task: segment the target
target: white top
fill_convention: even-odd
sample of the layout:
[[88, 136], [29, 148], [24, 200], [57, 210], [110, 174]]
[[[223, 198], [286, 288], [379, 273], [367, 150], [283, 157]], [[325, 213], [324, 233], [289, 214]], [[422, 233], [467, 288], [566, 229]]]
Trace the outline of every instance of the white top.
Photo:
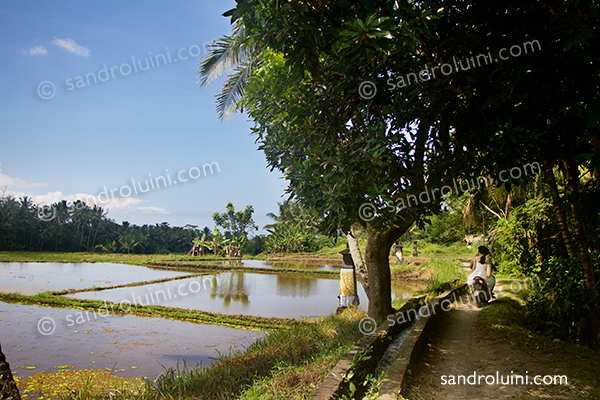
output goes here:
[[487, 278], [487, 264], [483, 264], [477, 261], [474, 271], [469, 274], [467, 280], [468, 285], [473, 285], [474, 278], [478, 276], [482, 278]]

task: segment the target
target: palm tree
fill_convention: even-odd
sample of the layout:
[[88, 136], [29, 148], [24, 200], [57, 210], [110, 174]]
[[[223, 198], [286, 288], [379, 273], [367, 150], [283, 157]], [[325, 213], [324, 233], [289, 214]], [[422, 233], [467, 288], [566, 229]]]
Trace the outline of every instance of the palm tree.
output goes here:
[[[76, 228], [74, 236], [77, 237], [80, 227], [82, 228], [81, 235], [79, 242], [80, 247], [83, 237], [83, 229], [82, 224], [84, 219], [83, 212], [83, 207], [81, 206], [82, 202], [84, 204], [81, 200], [77, 200], [73, 205], [73, 210], [71, 214], [71, 218], [72, 222], [76, 224]], [[71, 249], [73, 250], [73, 246], [76, 244], [74, 239]], [[76, 250], [80, 250], [79, 248]]]
[[213, 42], [210, 46], [210, 50], [198, 69], [199, 86], [204, 87], [209, 85], [225, 73], [229, 75], [227, 80], [217, 96], [217, 111], [220, 119], [225, 120], [235, 111], [237, 103], [243, 96], [249, 78], [254, 70], [261, 65], [261, 52], [256, 51], [256, 47], [246, 35], [246, 31], [242, 20], [238, 19], [234, 24], [231, 36], [226, 36]]
[[39, 238], [41, 242], [40, 249], [41, 252], [43, 249], [44, 242], [49, 241], [52, 237], [53, 230], [49, 227], [46, 225], [41, 228], [38, 234]]
[[52, 205], [54, 209], [54, 217], [53, 221], [56, 232], [55, 241], [55, 252], [58, 251], [58, 244], [60, 229], [63, 225], [67, 223], [70, 218], [69, 210], [69, 206], [67, 204], [66, 199]]
[[27, 225], [29, 232], [29, 239], [28, 248], [31, 249], [33, 244], [33, 238], [35, 230], [38, 220], [34, 216], [35, 212], [34, 211], [36, 207], [31, 198], [26, 196], [21, 198], [21, 213]]
[[212, 236], [212, 232], [210, 230], [206, 225], [202, 231], [201, 231], [204, 236], [206, 240], [210, 240]]
[[276, 223], [263, 226], [266, 229], [271, 229], [278, 223], [292, 225], [300, 225], [313, 232], [318, 233], [319, 217], [316, 213], [311, 211], [299, 201], [293, 201], [287, 200], [282, 203], [276, 203], [279, 207], [279, 216], [272, 213], [267, 213], [267, 217], [274, 219]]
[[529, 197], [539, 197], [542, 195], [541, 188], [542, 174], [538, 174], [535, 180], [519, 186], [514, 185], [510, 186], [504, 184], [498, 187], [493, 185], [487, 186], [476, 192], [468, 195], [465, 194], [448, 200], [451, 206], [458, 205], [458, 209], [462, 209], [463, 219], [463, 225], [467, 230], [478, 229], [480, 226], [485, 241], [495, 242], [498, 232], [497, 228], [487, 233], [487, 226], [495, 225], [493, 220], [499, 220], [508, 221], [512, 211], [515, 207], [526, 202]]
[[[91, 212], [92, 212], [92, 225], [94, 221], [95, 223], [96, 221], [96, 226], [93, 239], [92, 241], [91, 248], [94, 248], [99, 227], [101, 222], [106, 219], [106, 217], [108, 213], [108, 211], [106, 211], [102, 208], [96, 205], [94, 205], [94, 206]], [[91, 233], [91, 228], [90, 230], [90, 235]], [[88, 238], [88, 243], [89, 241], [89, 236]]]
[[112, 240], [114, 241], [107, 243], [104, 245], [98, 245], [94, 247], [108, 254], [115, 253], [117, 252], [117, 246], [116, 241]]
[[126, 250], [128, 255], [132, 250], [133, 250], [140, 245], [140, 242], [136, 240], [135, 236], [128, 234], [124, 234], [119, 240], [119, 241], [121, 245], [121, 250]]

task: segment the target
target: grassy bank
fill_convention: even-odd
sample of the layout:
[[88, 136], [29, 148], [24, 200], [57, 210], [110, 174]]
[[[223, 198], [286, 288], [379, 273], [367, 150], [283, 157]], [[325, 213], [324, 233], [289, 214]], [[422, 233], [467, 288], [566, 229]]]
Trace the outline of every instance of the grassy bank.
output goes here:
[[[211, 255], [200, 257], [193, 257], [186, 254], [135, 254], [113, 253], [108, 254], [89, 252], [0, 252], [0, 262], [48, 262], [71, 263], [118, 263], [134, 265], [149, 266], [160, 263], [193, 261], [204, 264], [217, 266], [231, 262], [234, 263], [240, 259], [228, 259], [223, 257]], [[253, 258], [245, 256], [243, 258]]]
[[[520, 290], [516, 294], [505, 288], [497, 302], [493, 302], [493, 307], [487, 307], [482, 310], [478, 319], [478, 335], [485, 339], [507, 344], [521, 351], [533, 356], [555, 371], [560, 371], [568, 377], [568, 388], [559, 385], [538, 387], [529, 390], [522, 399], [551, 398], [567, 398], [596, 399], [600, 398], [600, 352], [581, 345], [544, 338], [533, 331], [529, 326], [523, 307], [528, 294], [528, 290]], [[503, 284], [507, 289], [515, 279], [499, 280], [499, 284]]]
[[275, 262], [285, 262], [288, 266], [272, 268], [247, 268], [237, 259], [228, 259], [216, 256], [193, 257], [185, 255], [174, 255], [110, 254], [84, 253], [13, 252], [0, 252], [0, 262], [46, 262], [69, 263], [118, 263], [143, 266], [155, 269], [170, 270], [195, 273], [228, 272], [250, 272], [274, 274], [285, 273], [301, 274], [306, 276], [325, 277], [338, 277], [338, 272], [330, 270], [316, 270], [308, 268], [297, 267], [293, 264], [318, 264], [341, 265], [342, 255], [323, 257], [309, 253], [289, 255], [285, 255], [266, 259]]
[[460, 258], [440, 258], [408, 257], [403, 264], [395, 264], [391, 265], [391, 271], [392, 281], [423, 281], [427, 282], [427, 287], [419, 293], [440, 293], [448, 289], [457, 282], [466, 281], [467, 273], [460, 267], [463, 262]]
[[[273, 268], [263, 267], [245, 267], [242, 263], [234, 261], [225, 261], [218, 263], [211, 261], [188, 259], [182, 259], [180, 260], [160, 260], [152, 261], [147, 264], [148, 267], [162, 269], [171, 269], [179, 271], [184, 271], [196, 273], [223, 272], [248, 272], [270, 274], [300, 274], [306, 276], [311, 276], [321, 278], [326, 278], [339, 277], [339, 272], [332, 270], [318, 270], [299, 267], [295, 268], [283, 267], [278, 266]], [[286, 263], [283, 265], [295, 265], [290, 263]]]
[[269, 330], [287, 328], [296, 325], [308, 324], [307, 320], [297, 320], [289, 318], [269, 318], [245, 315], [226, 315], [204, 311], [152, 305], [139, 305], [123, 307], [120, 304], [102, 300], [80, 299], [66, 297], [55, 294], [61, 292], [46, 292], [31, 296], [12, 293], [0, 293], [0, 301], [65, 308], [74, 308], [96, 313], [124, 315], [129, 314], [147, 317], [159, 317], [191, 322], [216, 325], [234, 328], [257, 330]]
[[22, 398], [26, 400], [35, 393], [38, 400], [73, 397], [86, 398], [99, 397], [103, 394], [108, 394], [114, 392], [138, 394], [145, 388], [146, 384], [142, 378], [134, 377], [127, 378], [118, 376], [111, 373], [112, 369], [86, 369], [76, 370], [69, 366], [62, 366], [57, 373], [45, 371], [36, 373], [24, 380], [16, 379]]
[[[358, 329], [358, 322], [366, 315], [361, 309], [352, 308], [328, 317], [321, 317], [305, 325], [296, 324], [287, 329], [273, 332], [265, 338], [254, 343], [243, 353], [233, 354], [222, 358], [220, 362], [209, 367], [188, 369], [184, 364], [178, 371], [168, 370], [155, 381], [146, 381], [145, 385], [137, 391], [112, 392], [110, 399], [150, 400], [161, 399], [244, 399], [248, 400], [261, 399], [304, 399], [314, 392], [329, 371], [346, 352], [358, 341], [364, 337]], [[81, 400], [103, 398], [98, 391], [82, 390], [72, 394], [71, 398]]]
[[[190, 262], [194, 261], [217, 264], [240, 261], [236, 258], [225, 258], [220, 256], [208, 255], [200, 257], [193, 257], [186, 254], [132, 254], [116, 253], [106, 254], [91, 252], [28, 252], [10, 251], [12, 252], [0, 252], [0, 262], [33, 262], [96, 263], [100, 262], [115, 263], [122, 263], [136, 265], [145, 265], [162, 261], [179, 262]], [[273, 261], [293, 262], [307, 264], [320, 264], [341, 265], [342, 257], [337, 250], [326, 248], [324, 252], [306, 253], [272, 254], [261, 254], [257, 256], [244, 255], [242, 259], [257, 259]]]
[[185, 256], [181, 255], [163, 255], [155, 254], [151, 255], [137, 254], [107, 254], [80, 252], [70, 253], [39, 252], [0, 252], [0, 262], [51, 262], [74, 263], [81, 263], [85, 262], [92, 263], [102, 262], [113, 263], [120, 263], [136, 265], [145, 265], [150, 262], [157, 260], [162, 260], [167, 259], [178, 260]]

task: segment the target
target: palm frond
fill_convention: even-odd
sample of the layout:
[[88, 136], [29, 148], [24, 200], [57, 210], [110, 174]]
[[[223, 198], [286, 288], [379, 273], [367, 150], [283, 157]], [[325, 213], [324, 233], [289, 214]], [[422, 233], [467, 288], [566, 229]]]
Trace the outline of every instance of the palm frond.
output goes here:
[[231, 114], [235, 112], [238, 101], [243, 97], [245, 88], [248, 80], [252, 73], [252, 67], [253, 61], [251, 61], [238, 66], [237, 66], [233, 73], [229, 75], [228, 79], [217, 96], [217, 111], [219, 114], [219, 119], [226, 120]]
[[224, 74], [228, 74], [227, 80], [217, 96], [217, 111], [221, 120], [225, 120], [236, 111], [237, 104], [242, 97], [249, 78], [252, 74], [253, 68], [257, 66], [259, 58], [252, 40], [248, 37], [242, 20], [238, 20], [235, 24], [231, 36], [226, 36], [213, 42], [209, 47], [209, 52], [202, 62], [198, 70], [198, 83], [200, 87], [209, 85]]
[[209, 45], [209, 52], [203, 59], [198, 70], [197, 76], [199, 79], [198, 83], [200, 88], [209, 85], [223, 74], [233, 70], [237, 66], [247, 62], [253, 51], [253, 47], [245, 42], [245, 30], [242, 21], [238, 21], [234, 27], [232, 35], [224, 37], [215, 41]]

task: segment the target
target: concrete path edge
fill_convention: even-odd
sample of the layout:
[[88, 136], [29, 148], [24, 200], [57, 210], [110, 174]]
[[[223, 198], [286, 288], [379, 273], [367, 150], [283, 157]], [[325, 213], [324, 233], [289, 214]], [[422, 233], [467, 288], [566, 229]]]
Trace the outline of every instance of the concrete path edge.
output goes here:
[[[380, 337], [385, 334], [392, 325], [387, 319], [382, 325], [377, 328], [371, 335], [367, 336], [358, 344], [353, 347], [349, 352], [345, 354], [329, 373], [322, 383], [319, 388], [310, 398], [310, 400], [327, 400], [331, 399], [339, 388], [344, 378], [351, 367], [354, 358], [356, 354], [361, 352], [368, 348]], [[406, 311], [411, 308], [416, 304], [422, 302], [426, 295], [421, 295], [409, 299], [397, 313], [401, 313]]]
[[432, 299], [429, 305], [429, 315], [421, 317], [407, 338], [402, 344], [384, 378], [379, 393], [378, 400], [397, 400], [405, 383], [406, 374], [415, 363], [421, 355], [423, 347], [429, 335], [435, 328], [438, 322], [438, 316], [443, 312], [441, 303], [453, 295], [457, 295], [467, 291], [468, 286], [465, 283], [445, 292], [441, 295]]

